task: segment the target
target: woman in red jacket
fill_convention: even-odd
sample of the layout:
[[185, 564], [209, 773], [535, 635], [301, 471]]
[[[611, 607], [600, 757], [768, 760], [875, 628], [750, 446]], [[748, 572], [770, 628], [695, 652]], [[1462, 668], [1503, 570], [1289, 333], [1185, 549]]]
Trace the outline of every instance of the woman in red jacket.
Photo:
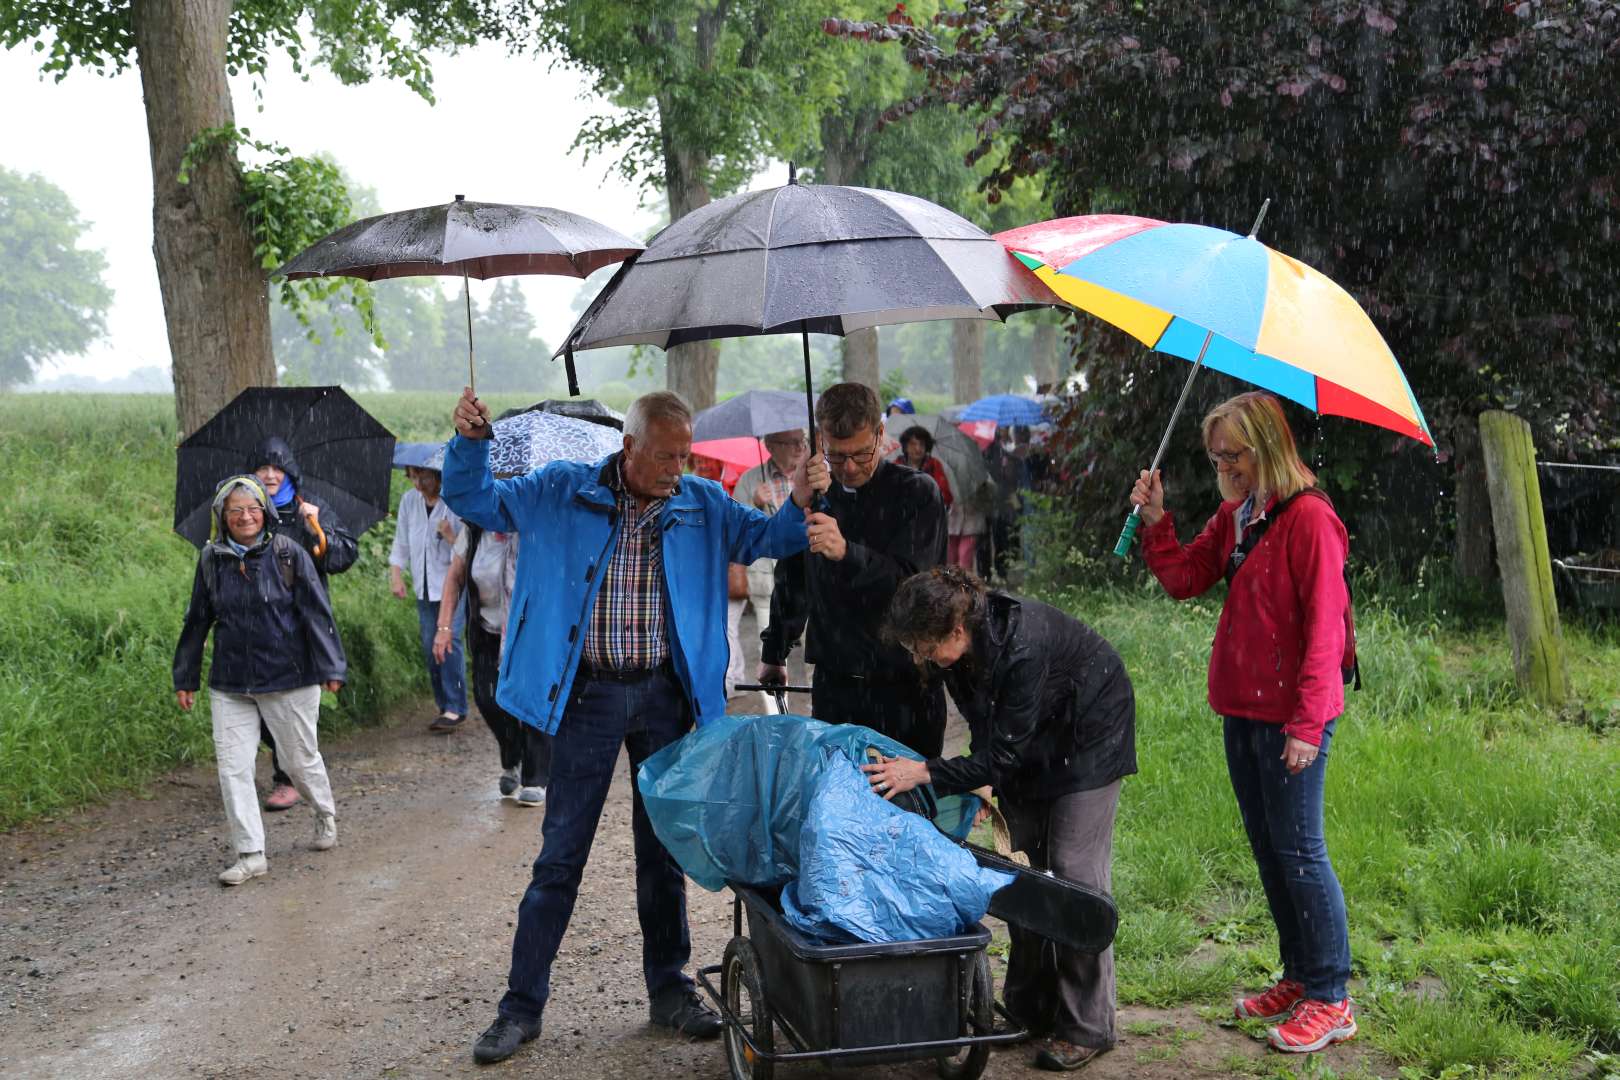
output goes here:
[[1224, 578], [1230, 583], [1213, 642], [1208, 681], [1209, 703], [1223, 718], [1229, 775], [1278, 933], [1284, 978], [1266, 991], [1235, 1003], [1238, 1017], [1271, 1020], [1270, 1042], [1284, 1052], [1312, 1052], [1357, 1033], [1346, 985], [1351, 965], [1343, 894], [1329, 859], [1324, 838], [1323, 791], [1330, 740], [1344, 701], [1342, 670], [1350, 605], [1343, 572], [1349, 542], [1344, 527], [1299, 456], [1278, 399], [1253, 391], [1216, 406], [1203, 421], [1203, 439], [1224, 502], [1191, 544], [1179, 544], [1159, 474], [1143, 471], [1130, 496], [1144, 519], [1144, 560], [1170, 595], [1180, 600], [1200, 595]]

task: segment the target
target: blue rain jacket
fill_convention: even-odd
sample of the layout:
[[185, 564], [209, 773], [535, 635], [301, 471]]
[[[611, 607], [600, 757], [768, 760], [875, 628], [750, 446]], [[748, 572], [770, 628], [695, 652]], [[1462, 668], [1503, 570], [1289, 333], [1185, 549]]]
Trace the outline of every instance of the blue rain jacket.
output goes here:
[[[488, 440], [468, 440], [456, 435], [448, 444], [440, 494], [457, 515], [486, 529], [520, 534], [519, 556], [496, 701], [514, 716], [548, 734], [555, 734], [569, 698], [593, 607], [617, 533], [617, 496], [607, 482], [617, 467], [617, 453], [593, 465], [558, 460], [519, 478], [495, 481], [488, 470]], [[773, 516], [734, 501], [719, 483], [687, 475], [660, 513], [666, 613], [674, 669], [700, 726], [725, 714], [724, 678], [729, 656], [726, 638], [728, 562], [748, 564], [762, 557], [782, 558], [807, 547], [804, 516], [791, 499]]]

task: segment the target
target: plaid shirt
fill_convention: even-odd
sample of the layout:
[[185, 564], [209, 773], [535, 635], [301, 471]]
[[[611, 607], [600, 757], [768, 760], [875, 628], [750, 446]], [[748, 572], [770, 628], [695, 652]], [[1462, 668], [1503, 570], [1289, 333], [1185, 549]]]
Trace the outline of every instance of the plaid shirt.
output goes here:
[[793, 487], [791, 477], [782, 471], [771, 458], [767, 458], [762, 464], [751, 468], [740, 477], [733, 493], [736, 500], [752, 507], [755, 488], [765, 486], [768, 507], [767, 512], [773, 512], [781, 507], [792, 495]]
[[659, 515], [667, 500], [654, 500], [638, 511], [636, 496], [629, 492], [622, 477], [622, 462], [616, 467], [613, 486], [617, 493], [619, 526], [613, 552], [604, 571], [605, 577], [595, 602], [583, 650], [584, 663], [594, 668], [617, 670], [643, 669], [656, 666], [670, 657], [664, 607], [662, 556]]

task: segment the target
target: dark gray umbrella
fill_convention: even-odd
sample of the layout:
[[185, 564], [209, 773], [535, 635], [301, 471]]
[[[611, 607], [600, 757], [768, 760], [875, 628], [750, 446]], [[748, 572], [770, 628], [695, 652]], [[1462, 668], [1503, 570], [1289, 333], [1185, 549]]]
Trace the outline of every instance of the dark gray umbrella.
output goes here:
[[610, 427], [622, 431], [624, 418], [622, 414], [596, 399], [570, 398], [572, 399], [547, 399], [531, 407], [532, 410], [567, 416]]
[[469, 346], [469, 385], [475, 385], [470, 300], [467, 279], [536, 274], [581, 278], [643, 250], [640, 243], [590, 218], [555, 208], [469, 202], [459, 195], [450, 203], [385, 214], [355, 222], [319, 240], [276, 271], [273, 276], [291, 279], [344, 275], [370, 281], [406, 276], [459, 275], [464, 278]]
[[581, 316], [559, 352], [567, 358], [571, 393], [577, 393], [572, 354], [575, 350], [639, 344], [661, 347], [724, 337], [799, 332], [803, 340], [807, 408], [810, 397], [809, 333], [838, 334], [888, 324], [945, 319], [1003, 319], [1013, 312], [1063, 303], [994, 239], [967, 220], [922, 198], [877, 189], [797, 184], [791, 172], [787, 186], [732, 196], [693, 211], [661, 231], [641, 254], [625, 263]]
[[808, 428], [809, 423], [804, 396], [792, 391], [768, 390], [749, 390], [696, 414], [693, 425], [693, 442], [740, 437], [762, 438], [777, 432]]

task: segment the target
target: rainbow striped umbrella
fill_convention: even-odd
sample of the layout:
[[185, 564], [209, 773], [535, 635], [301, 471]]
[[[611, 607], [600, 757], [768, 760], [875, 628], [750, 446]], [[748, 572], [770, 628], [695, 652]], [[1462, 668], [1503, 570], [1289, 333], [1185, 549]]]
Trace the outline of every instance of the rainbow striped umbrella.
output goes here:
[[[1346, 291], [1316, 270], [1257, 241], [1255, 235], [1266, 208], [1247, 237], [1216, 228], [1121, 215], [1092, 215], [1043, 221], [995, 236], [1064, 301], [1120, 327], [1153, 349], [1195, 362], [1170, 423], [1172, 428], [1200, 366], [1208, 366], [1304, 405], [1320, 414], [1344, 416], [1379, 426], [1433, 446], [1433, 437], [1396, 359], [1366, 313]], [[1127, 555], [1137, 522], [1134, 511], [1116, 554]], [[1157, 469], [1168, 441], [1168, 430], [1151, 467]]]

